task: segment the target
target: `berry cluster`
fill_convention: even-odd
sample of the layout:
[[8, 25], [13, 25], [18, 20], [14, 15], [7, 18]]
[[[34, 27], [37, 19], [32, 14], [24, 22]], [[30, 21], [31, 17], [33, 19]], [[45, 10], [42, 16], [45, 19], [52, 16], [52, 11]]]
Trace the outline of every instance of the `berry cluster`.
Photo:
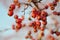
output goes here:
[[[42, 39], [38, 39], [44, 36], [44, 31], [46, 27], [47, 23], [47, 17], [49, 16], [47, 12], [45, 11], [44, 10], [44, 9], [48, 9], [49, 6], [51, 10], [54, 10], [57, 5], [58, 0], [54, 0], [53, 3], [49, 3], [46, 5], [45, 6], [42, 10], [39, 10], [38, 8], [38, 10], [34, 7], [33, 9], [32, 7], [31, 16], [33, 19], [37, 19], [35, 20], [31, 22], [30, 21], [29, 27], [32, 27], [33, 28], [35, 33], [39, 30], [41, 31], [40, 36], [39, 34], [40, 37], [37, 39], [36, 37], [37, 40], [41, 40]], [[12, 27], [13, 30], [16, 30], [17, 33], [23, 26], [26, 26], [26, 24], [22, 24], [23, 19], [24, 21], [24, 17], [23, 15], [20, 19], [18, 16], [19, 15], [14, 15], [14, 20], [15, 18], [16, 25], [13, 24]], [[9, 16], [13, 16], [14, 12], [14, 10], [16, 7], [16, 5], [19, 9], [21, 5], [18, 0], [14, 0], [14, 3], [10, 5], [8, 13]], [[33, 32], [29, 31], [27, 36], [25, 37], [27, 38], [31, 38], [32, 40], [36, 40], [32, 37], [31, 33]], [[60, 12], [53, 11], [52, 14], [60, 16]], [[60, 32], [55, 32], [51, 31], [51, 34], [55, 34], [54, 33], [58, 36], [60, 35]], [[55, 38], [54, 37], [50, 35], [51, 36], [46, 37], [51, 40], [55, 40]], [[34, 2], [31, 0], [29, 0], [29, 2]], [[31, 18], [28, 19], [31, 20]], [[42, 27], [42, 25], [43, 25], [43, 26]]]

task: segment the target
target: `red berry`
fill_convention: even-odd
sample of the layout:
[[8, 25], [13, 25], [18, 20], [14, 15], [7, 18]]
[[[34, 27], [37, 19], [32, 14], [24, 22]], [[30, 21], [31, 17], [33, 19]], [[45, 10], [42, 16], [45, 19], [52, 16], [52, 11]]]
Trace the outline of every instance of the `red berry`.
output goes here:
[[31, 31], [30, 32], [29, 30], [28, 35], [31, 35]]
[[37, 29], [37, 27], [35, 26], [32, 27], [35, 29]]
[[31, 14], [34, 19], [36, 16], [36, 14], [32, 12], [32, 14]]
[[17, 19], [18, 19], [18, 15], [14, 15], [14, 18]]
[[40, 21], [36, 21], [36, 25], [39, 26], [41, 26], [41, 22]]
[[50, 9], [53, 10], [56, 8], [53, 6], [51, 6]]
[[33, 14], [31, 14], [34, 19], [38, 14], [40, 12], [38, 11], [34, 8], [33, 7], [32, 13]]
[[36, 26], [36, 22], [34, 20], [32, 23], [32, 26]]
[[22, 25], [23, 24], [16, 24], [16, 29], [19, 29], [17, 30], [21, 29]]
[[49, 40], [55, 40], [55, 38], [51, 35], [48, 35], [47, 38], [47, 40], [51, 39]]
[[15, 8], [15, 4], [11, 4], [10, 7], [13, 11]]
[[59, 36], [60, 34], [60, 32], [56, 32], [56, 35]]
[[53, 6], [57, 6], [57, 2], [53, 1]]
[[41, 16], [37, 16], [37, 19], [40, 20], [41, 20]]
[[13, 16], [13, 11], [9, 11], [8, 14], [9, 16]]
[[26, 39], [30, 37], [28, 36], [25, 37]]
[[21, 17], [20, 19], [19, 17], [17, 20], [16, 18], [16, 23], [20, 24], [22, 21]]
[[42, 24], [45, 25], [47, 24], [47, 21], [42, 21]]
[[44, 36], [44, 32], [41, 32], [41, 36]]
[[44, 31], [45, 28], [41, 27], [39, 28], [41, 29], [39, 30]]
[[58, 15], [58, 12], [54, 11], [53, 13], [54, 15]]
[[29, 38], [32, 39], [33, 38], [30, 34]]
[[58, 16], [60, 16], [60, 12], [58, 12]]
[[41, 11], [41, 16], [47, 17], [48, 15], [48, 13], [44, 11]]
[[45, 5], [45, 9], [48, 9], [48, 5]]
[[36, 15], [37, 13], [37, 16], [41, 16], [41, 11], [37, 11]]
[[35, 34], [37, 31], [37, 29], [34, 29]]
[[42, 16], [41, 19], [42, 21], [46, 21], [48, 19], [46, 17]]

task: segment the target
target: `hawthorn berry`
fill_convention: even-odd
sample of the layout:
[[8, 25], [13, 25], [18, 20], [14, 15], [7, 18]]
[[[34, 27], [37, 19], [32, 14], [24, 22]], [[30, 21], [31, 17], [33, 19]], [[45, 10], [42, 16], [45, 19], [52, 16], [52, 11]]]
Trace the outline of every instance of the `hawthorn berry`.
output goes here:
[[47, 24], [47, 21], [42, 21], [42, 24], [45, 25]]
[[9, 10], [14, 10], [15, 8], [15, 4], [11, 4], [9, 8]]
[[56, 35], [59, 36], [60, 34], [60, 32], [56, 32]]
[[45, 5], [44, 9], [48, 9], [48, 5]]
[[58, 12], [54, 11], [53, 13], [54, 15], [58, 15]]
[[35, 34], [37, 31], [37, 29], [34, 29]]
[[14, 12], [13, 14], [13, 11], [8, 11], [8, 15], [11, 16], [13, 16]]
[[48, 13], [44, 11], [41, 11], [41, 16], [47, 17], [48, 15]]
[[16, 18], [16, 23], [20, 24], [22, 21], [21, 17], [20, 19], [19, 17], [17, 20]]
[[32, 11], [31, 15], [34, 19], [36, 16], [37, 15], [33, 12]]
[[17, 30], [21, 29], [22, 25], [23, 24], [16, 24], [16, 28]]
[[14, 15], [14, 18], [17, 19], [18, 19], [18, 15]]
[[29, 30], [28, 35], [31, 35], [31, 31], [30, 32]]
[[46, 17], [42, 16], [41, 19], [42, 21], [46, 21], [48, 19]]
[[37, 19], [40, 20], [41, 20], [41, 16], [37, 16]]
[[57, 6], [57, 2], [53, 1], [53, 6]]
[[51, 6], [50, 9], [53, 10], [56, 8], [53, 6]]
[[36, 25], [39, 26], [41, 26], [41, 22], [40, 21], [36, 21]]
[[40, 27], [40, 30], [43, 31], [44, 31], [45, 28], [44, 27]]

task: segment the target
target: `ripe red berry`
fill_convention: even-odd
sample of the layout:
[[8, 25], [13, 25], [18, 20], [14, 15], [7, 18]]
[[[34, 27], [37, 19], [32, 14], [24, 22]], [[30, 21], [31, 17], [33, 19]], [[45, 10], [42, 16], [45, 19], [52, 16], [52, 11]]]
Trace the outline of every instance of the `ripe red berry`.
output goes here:
[[13, 11], [8, 11], [8, 15], [10, 16], [13, 16]]
[[44, 11], [41, 11], [41, 16], [47, 17], [48, 15], [48, 13]]
[[37, 16], [37, 19], [40, 20], [41, 20], [41, 16]]
[[34, 18], [38, 15], [39, 11], [37, 11], [34, 7], [32, 10], [31, 16], [32, 14], [33, 19]]
[[50, 9], [53, 10], [56, 8], [53, 6], [51, 6]]
[[57, 6], [57, 2], [53, 1], [53, 6]]
[[45, 5], [45, 9], [48, 9], [48, 5]]
[[17, 19], [18, 19], [18, 15], [14, 15], [14, 18]]
[[41, 26], [41, 22], [40, 21], [36, 21], [36, 25], [39, 26]]
[[30, 37], [28, 36], [25, 37], [26, 39]]
[[42, 21], [46, 21], [48, 19], [46, 17], [42, 16], [41, 19]]
[[60, 16], [60, 12], [58, 12], [58, 16]]
[[45, 25], [47, 24], [47, 21], [42, 21], [42, 24]]
[[30, 32], [29, 30], [28, 35], [31, 35], [31, 31]]
[[37, 31], [37, 29], [34, 29], [35, 34]]
[[39, 30], [44, 31], [45, 28], [41, 27], [39, 28], [41, 29]]
[[21, 17], [20, 19], [19, 17], [17, 20], [16, 18], [16, 23], [20, 24], [22, 21]]
[[52, 34], [56, 33], [52, 30], [50, 30], [51, 34]]
[[56, 35], [59, 36], [60, 34], [60, 32], [56, 32]]
[[54, 15], [58, 15], [58, 12], [54, 11], [53, 13]]
[[32, 12], [32, 14], [31, 14], [34, 19], [36, 16], [36, 14]]
[[55, 40], [55, 38], [51, 35], [48, 35], [47, 38], [47, 40], [51, 39], [49, 40]]
[[32, 27], [35, 29], [37, 29], [37, 27], [35, 26]]
[[44, 32], [41, 32], [41, 36], [44, 36]]
[[11, 10], [14, 10], [15, 8], [15, 4], [11, 4], [10, 7]]
[[33, 38], [30, 34], [29, 38], [32, 39]]
[[34, 20], [32, 23], [32, 26], [36, 26], [36, 22]]
[[16, 29], [19, 29], [17, 30], [21, 29], [22, 25], [23, 24], [16, 24]]

